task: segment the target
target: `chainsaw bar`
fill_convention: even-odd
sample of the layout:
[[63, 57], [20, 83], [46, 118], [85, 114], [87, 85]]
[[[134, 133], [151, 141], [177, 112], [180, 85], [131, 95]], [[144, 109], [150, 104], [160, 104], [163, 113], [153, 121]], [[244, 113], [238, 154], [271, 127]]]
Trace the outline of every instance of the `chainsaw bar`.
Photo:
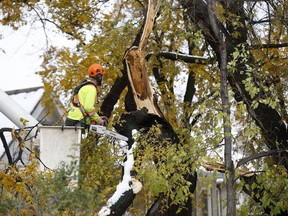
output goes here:
[[90, 125], [90, 131], [91, 131], [97, 134], [104, 135], [115, 138], [125, 141], [128, 141], [128, 138], [127, 137], [120, 134], [116, 132], [109, 130], [104, 126], [98, 125]]

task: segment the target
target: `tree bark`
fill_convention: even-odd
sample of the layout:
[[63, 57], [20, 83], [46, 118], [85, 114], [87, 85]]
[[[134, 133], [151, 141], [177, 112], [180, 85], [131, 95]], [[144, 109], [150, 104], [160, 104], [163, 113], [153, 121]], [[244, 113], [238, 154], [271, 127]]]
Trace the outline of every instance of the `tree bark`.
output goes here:
[[225, 148], [224, 157], [226, 172], [225, 171], [226, 177], [227, 203], [227, 215], [232, 216], [236, 216], [236, 194], [235, 177], [235, 173], [234, 166], [232, 158], [232, 133], [230, 117], [230, 104], [228, 94], [228, 83], [227, 76], [228, 78], [227, 65], [227, 57], [226, 38], [224, 34], [219, 30], [214, 13], [213, 8], [214, 0], [208, 0], [208, 12], [212, 28], [214, 33], [219, 40], [220, 54], [220, 93], [222, 104], [223, 120], [224, 136]]
[[101, 106], [100, 111], [101, 115], [107, 116], [109, 118], [111, 115], [112, 110], [113, 112], [114, 106], [117, 102], [122, 92], [127, 85], [127, 73], [126, 71], [122, 71], [122, 77], [117, 77], [116, 80], [111, 88], [111, 89], [107, 95], [106, 96]]

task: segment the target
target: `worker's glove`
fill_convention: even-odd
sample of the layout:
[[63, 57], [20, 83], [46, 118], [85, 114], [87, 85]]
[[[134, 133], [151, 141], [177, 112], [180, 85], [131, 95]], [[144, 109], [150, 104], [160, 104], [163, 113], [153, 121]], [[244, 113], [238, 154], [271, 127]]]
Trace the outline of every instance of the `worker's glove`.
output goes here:
[[96, 124], [98, 125], [107, 126], [108, 122], [108, 118], [105, 116], [100, 116], [100, 117]]

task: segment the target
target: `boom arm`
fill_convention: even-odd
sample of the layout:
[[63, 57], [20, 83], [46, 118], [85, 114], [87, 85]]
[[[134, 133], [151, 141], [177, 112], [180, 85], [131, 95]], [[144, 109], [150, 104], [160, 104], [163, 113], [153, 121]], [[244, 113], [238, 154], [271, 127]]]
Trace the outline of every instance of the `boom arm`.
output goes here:
[[[11, 121], [18, 127], [21, 128], [23, 128], [23, 121], [20, 120], [23, 119], [24, 119], [28, 121], [25, 126], [28, 127], [33, 127], [39, 123], [35, 118], [28, 113], [18, 104], [2, 90], [0, 88], [0, 112], [1, 112]], [[37, 131], [37, 128], [34, 128], [30, 133], [31, 137], [35, 136]]]

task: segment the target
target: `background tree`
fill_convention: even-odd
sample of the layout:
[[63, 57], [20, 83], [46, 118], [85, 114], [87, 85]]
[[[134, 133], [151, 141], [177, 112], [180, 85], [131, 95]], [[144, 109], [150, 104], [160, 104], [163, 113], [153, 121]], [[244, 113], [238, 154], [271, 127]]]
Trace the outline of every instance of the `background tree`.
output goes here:
[[[143, 149], [139, 149], [137, 160], [142, 163], [154, 160], [170, 161], [172, 163], [159, 163], [155, 172], [149, 172], [157, 181], [153, 181], [145, 172], [150, 166], [137, 168], [137, 177], [144, 179], [144, 189], [157, 198], [154, 203], [167, 192], [171, 192], [172, 186], [167, 184], [167, 172], [170, 180], [176, 167], [179, 176], [173, 177], [179, 180], [188, 170], [180, 166], [179, 161], [190, 166], [192, 171], [197, 170], [204, 160], [224, 160], [220, 149], [223, 142], [223, 113], [220, 96], [220, 72], [222, 59], [226, 56], [228, 62], [229, 100], [232, 108], [231, 117], [232, 131], [233, 151], [243, 154], [241, 158], [234, 159], [236, 179], [240, 180], [239, 185], [253, 200], [241, 208], [242, 212], [264, 213], [277, 215], [284, 214], [288, 209], [283, 201], [286, 197], [287, 173], [287, 107], [287, 3], [283, 1], [213, 1], [211, 7], [216, 19], [213, 26], [209, 18], [207, 1], [201, 0], [162, 1], [153, 27], [153, 31], [146, 46], [147, 75], [158, 98], [158, 105], [169, 128], [175, 132], [179, 145], [159, 146], [160, 141], [156, 139], [149, 139], [149, 145], [142, 140]], [[101, 92], [105, 97], [100, 101], [101, 112], [110, 117], [110, 126], [137, 111], [123, 61], [124, 53], [135, 43], [143, 25], [147, 7], [147, 1], [131, 1], [127, 2], [117, 1], [60, 1], [42, 2], [26, 1], [14, 3], [0, 1], [3, 16], [2, 25], [10, 25], [16, 28], [24, 24], [30, 19], [40, 20], [42, 24], [52, 23], [58, 30], [76, 43], [76, 47], [50, 47], [43, 55], [43, 70], [38, 72], [43, 78], [47, 100], [43, 102], [49, 104], [52, 91], [65, 97], [68, 103], [73, 88], [86, 74], [88, 66], [96, 61], [104, 64], [107, 72], [104, 80], [107, 85]], [[143, 126], [146, 134], [158, 134], [153, 120], [147, 125], [137, 121], [136, 129]], [[179, 187], [172, 190], [186, 198], [192, 194], [185, 189], [186, 181], [182, 181]], [[252, 177], [238, 176], [239, 168], [249, 167], [256, 172]], [[214, 32], [212, 26], [217, 27], [225, 37], [227, 55], [223, 51], [222, 37]], [[116, 128], [121, 132], [129, 129], [117, 124]], [[158, 120], [163, 127], [163, 122], [154, 116], [149, 119]], [[112, 3], [111, 8], [103, 10], [105, 6]], [[149, 120], [148, 115], [142, 110], [144, 116]], [[212, 157], [207, 159], [209, 152]]]

